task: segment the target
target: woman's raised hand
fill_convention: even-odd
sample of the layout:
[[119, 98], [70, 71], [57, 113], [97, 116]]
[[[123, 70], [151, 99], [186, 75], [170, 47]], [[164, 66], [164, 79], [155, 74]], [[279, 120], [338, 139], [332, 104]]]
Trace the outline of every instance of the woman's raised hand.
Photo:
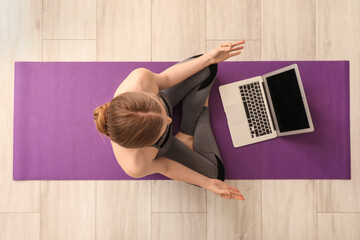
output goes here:
[[208, 189], [221, 197], [226, 199], [230, 199], [245, 200], [243, 196], [239, 191], [239, 190], [218, 179], [210, 179], [210, 185]]
[[211, 50], [206, 54], [208, 54], [210, 58], [212, 63], [218, 63], [226, 60], [229, 58], [240, 54], [241, 52], [240, 50], [244, 48], [245, 47], [241, 45], [245, 43], [244, 39], [240, 41], [231, 43], [224, 43], [217, 47]]

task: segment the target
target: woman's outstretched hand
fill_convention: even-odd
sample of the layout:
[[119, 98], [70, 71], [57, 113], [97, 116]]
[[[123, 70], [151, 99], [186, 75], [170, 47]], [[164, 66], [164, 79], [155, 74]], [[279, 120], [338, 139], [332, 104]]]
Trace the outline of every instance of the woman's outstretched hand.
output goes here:
[[239, 190], [218, 179], [210, 179], [210, 186], [208, 189], [221, 197], [226, 199], [230, 199], [245, 200], [243, 196], [239, 191]]
[[230, 43], [224, 43], [217, 47], [209, 51], [207, 54], [210, 58], [212, 63], [219, 63], [228, 59], [229, 58], [240, 54], [241, 52], [240, 50], [244, 48], [244, 46], [239, 46], [245, 43], [245, 41], [243, 40], [241, 41]]

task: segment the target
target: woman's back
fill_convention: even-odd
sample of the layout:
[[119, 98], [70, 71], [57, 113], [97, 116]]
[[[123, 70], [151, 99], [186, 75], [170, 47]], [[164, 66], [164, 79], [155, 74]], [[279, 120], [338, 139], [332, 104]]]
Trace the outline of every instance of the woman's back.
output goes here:
[[[115, 156], [119, 164], [125, 172], [136, 172], [144, 166], [148, 165], [156, 156], [158, 152], [158, 149], [154, 147], [130, 148], [126, 148], [121, 146], [113, 141], [111, 141], [112, 148]], [[145, 92], [157, 95], [159, 94], [159, 90], [156, 86], [154, 87], [148, 87], [144, 88], [143, 84], [139, 84], [146, 76], [146, 71], [138, 71], [134, 70], [133, 72], [129, 74], [127, 78], [119, 85], [114, 94], [113, 99], [120, 94], [131, 91], [136, 91]]]

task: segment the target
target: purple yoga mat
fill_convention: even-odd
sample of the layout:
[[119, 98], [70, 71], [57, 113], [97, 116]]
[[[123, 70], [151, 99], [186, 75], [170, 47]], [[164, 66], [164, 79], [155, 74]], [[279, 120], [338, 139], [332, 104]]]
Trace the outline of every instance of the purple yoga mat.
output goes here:
[[[349, 61], [256, 61], [254, 62], [226, 62], [220, 63], [217, 77], [210, 95], [209, 103], [211, 124], [225, 165], [226, 179], [350, 179], [350, 131], [349, 108]], [[115, 158], [108, 138], [103, 139], [97, 131], [93, 119], [93, 110], [98, 106], [111, 100], [116, 89], [132, 70], [141, 67], [159, 73], [177, 62], [15, 62], [14, 133], [14, 155], [13, 180], [108, 180], [131, 179], [121, 168]], [[312, 133], [283, 137], [239, 148], [233, 147], [218, 89], [220, 85], [264, 74], [294, 63], [298, 64], [315, 129]], [[180, 106], [174, 108], [174, 133], [179, 129], [180, 115]], [[160, 174], [154, 174], [141, 179], [168, 179]]]

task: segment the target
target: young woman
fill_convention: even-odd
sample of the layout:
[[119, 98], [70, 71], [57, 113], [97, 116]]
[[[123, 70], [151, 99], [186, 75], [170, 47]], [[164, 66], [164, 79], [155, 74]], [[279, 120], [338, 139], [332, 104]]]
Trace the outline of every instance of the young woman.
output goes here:
[[[117, 89], [112, 100], [94, 109], [94, 118], [98, 131], [110, 137], [115, 157], [122, 168], [129, 176], [140, 178], [150, 174], [160, 173], [170, 178], [205, 188], [219, 195], [223, 198], [245, 200], [239, 190], [230, 186], [224, 182], [225, 175], [223, 163], [210, 125], [208, 103], [208, 97], [217, 73], [218, 63], [239, 54], [245, 41], [230, 43], [224, 43], [205, 54], [194, 56], [180, 62], [158, 74], [143, 68], [134, 69]], [[180, 130], [174, 137], [172, 133], [172, 109], [178, 103], [182, 103], [182, 116]]]

